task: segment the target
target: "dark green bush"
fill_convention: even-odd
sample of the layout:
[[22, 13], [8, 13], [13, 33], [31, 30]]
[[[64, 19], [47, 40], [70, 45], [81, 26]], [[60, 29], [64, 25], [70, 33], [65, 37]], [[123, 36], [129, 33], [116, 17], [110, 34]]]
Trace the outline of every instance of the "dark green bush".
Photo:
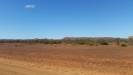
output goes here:
[[125, 44], [121, 44], [121, 47], [127, 47], [129, 45]]
[[104, 45], [109, 45], [109, 43], [107, 42], [102, 42], [99, 44]]

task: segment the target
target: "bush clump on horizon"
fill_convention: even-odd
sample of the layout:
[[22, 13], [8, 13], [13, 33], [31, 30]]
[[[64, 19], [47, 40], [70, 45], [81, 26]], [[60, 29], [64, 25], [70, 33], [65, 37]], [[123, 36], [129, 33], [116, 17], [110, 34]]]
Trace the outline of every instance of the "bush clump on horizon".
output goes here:
[[[38, 43], [49, 44], [75, 44], [84, 45], [88, 45], [92, 46], [95, 45], [93, 46], [102, 45], [108, 45], [115, 44], [119, 46], [120, 45], [123, 43], [127, 45], [127, 44], [132, 45], [133, 45], [133, 37], [131, 37], [127, 39], [123, 38], [119, 38], [107, 37], [66, 37], [62, 39], [24, 39], [26, 40], [22, 39], [15, 39], [17, 40], [9, 39], [2, 39], [1, 38], [0, 43], [32, 43], [30, 44], [34, 43]], [[124, 46], [123, 44], [122, 46]]]

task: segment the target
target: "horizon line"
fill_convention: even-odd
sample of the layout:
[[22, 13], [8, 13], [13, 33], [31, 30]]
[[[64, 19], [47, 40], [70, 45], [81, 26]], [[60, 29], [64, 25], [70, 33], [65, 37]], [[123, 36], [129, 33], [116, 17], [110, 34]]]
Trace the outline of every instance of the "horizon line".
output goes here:
[[126, 39], [132, 36], [125, 37], [121, 37], [113, 36], [67, 36], [63, 37], [56, 37], [58, 38], [52, 37], [37, 37], [29, 38], [31, 37], [27, 38], [0, 38], [1, 41], [2, 39], [4, 40], [8, 39], [7, 40], [9, 39], [16, 40], [18, 40], [16, 39], [21, 40], [34, 39], [57, 39], [70, 38], [122, 38]]

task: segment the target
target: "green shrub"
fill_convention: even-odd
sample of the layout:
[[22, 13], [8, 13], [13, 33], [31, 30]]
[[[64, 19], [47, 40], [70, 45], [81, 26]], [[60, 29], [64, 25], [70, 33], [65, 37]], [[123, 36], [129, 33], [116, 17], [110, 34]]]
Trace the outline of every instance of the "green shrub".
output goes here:
[[99, 44], [104, 45], [109, 45], [109, 43], [107, 42], [102, 42]]
[[121, 44], [121, 47], [127, 47], [129, 45], [125, 44]]

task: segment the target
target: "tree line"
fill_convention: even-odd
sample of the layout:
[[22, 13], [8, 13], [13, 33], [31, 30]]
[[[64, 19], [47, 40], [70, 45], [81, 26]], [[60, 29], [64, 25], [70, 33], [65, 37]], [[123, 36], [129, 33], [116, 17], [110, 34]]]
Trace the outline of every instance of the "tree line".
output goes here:
[[128, 37], [130, 38], [120, 38], [106, 37], [66, 37], [62, 39], [0, 39], [0, 43], [37, 43], [52, 44], [73, 44], [88, 45], [112, 45], [113, 44], [126, 46], [127, 45], [133, 45], [133, 36]]

